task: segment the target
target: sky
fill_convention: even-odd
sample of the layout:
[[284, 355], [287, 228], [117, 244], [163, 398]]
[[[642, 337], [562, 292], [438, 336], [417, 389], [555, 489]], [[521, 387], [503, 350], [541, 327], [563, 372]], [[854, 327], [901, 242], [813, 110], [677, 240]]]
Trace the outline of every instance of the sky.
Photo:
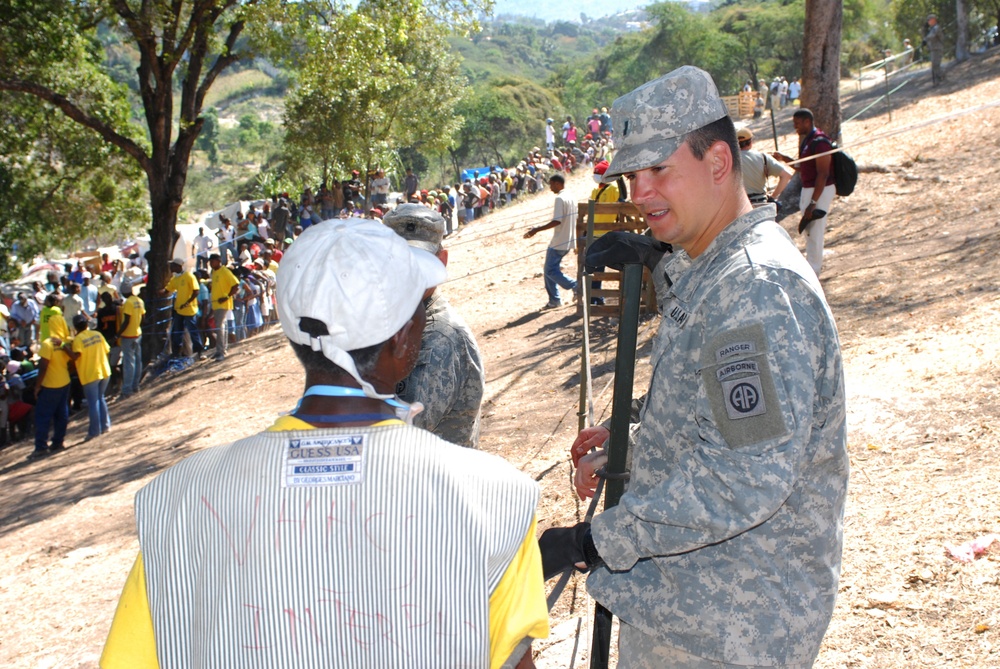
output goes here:
[[592, 18], [596, 18], [612, 15], [622, 11], [634, 9], [650, 4], [652, 0], [576, 0], [572, 2], [568, 0], [551, 0], [540, 2], [529, 2], [525, 0], [495, 0], [494, 15], [509, 14], [539, 18], [549, 22], [561, 20], [568, 20], [579, 21], [581, 12]]

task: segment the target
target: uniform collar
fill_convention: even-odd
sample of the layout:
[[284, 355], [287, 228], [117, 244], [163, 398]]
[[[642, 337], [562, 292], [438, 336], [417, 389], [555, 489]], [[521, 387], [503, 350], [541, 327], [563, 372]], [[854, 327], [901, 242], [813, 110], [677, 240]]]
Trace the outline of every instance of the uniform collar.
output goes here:
[[673, 295], [687, 303], [701, 284], [704, 276], [708, 274], [716, 258], [735, 245], [742, 236], [753, 227], [764, 221], [774, 220], [777, 211], [772, 204], [762, 207], [758, 207], [734, 220], [724, 228], [700, 255], [693, 259], [683, 250], [675, 251], [664, 266], [664, 273]]

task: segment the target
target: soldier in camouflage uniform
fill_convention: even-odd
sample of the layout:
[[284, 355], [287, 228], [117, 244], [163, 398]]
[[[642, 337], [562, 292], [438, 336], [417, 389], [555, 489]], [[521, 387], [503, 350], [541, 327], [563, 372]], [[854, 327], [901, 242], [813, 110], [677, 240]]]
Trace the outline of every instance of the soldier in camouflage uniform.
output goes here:
[[[605, 236], [588, 251], [587, 264], [617, 264], [638, 258], [651, 265], [663, 318], [651, 352], [652, 380], [633, 432], [631, 479], [619, 505], [596, 516], [592, 525], [549, 529], [539, 540], [547, 576], [574, 565], [591, 569], [587, 591], [621, 619], [620, 668], [808, 667], [813, 664], [833, 611], [841, 564], [843, 515], [848, 479], [843, 371], [837, 330], [817, 277], [776, 222], [773, 205], [754, 210], [743, 190], [735, 131], [708, 73], [685, 66], [616, 100], [611, 113], [621, 131], [619, 150], [604, 178], [623, 174], [656, 239], [674, 246], [665, 256], [652, 239], [620, 233]], [[608, 460], [601, 451], [580, 459], [575, 483], [582, 495], [593, 495], [596, 469]], [[607, 440], [606, 427], [583, 430], [572, 448], [577, 458]]]
[[[485, 391], [485, 376], [480, 352], [473, 333], [437, 289], [425, 297], [427, 320], [418, 361], [411, 374], [398, 385], [397, 393], [403, 401], [423, 403], [425, 409], [414, 418], [414, 425], [425, 429], [452, 443], [473, 448], [478, 448], [482, 399]], [[447, 266], [448, 252], [442, 246], [445, 222], [437, 212], [420, 204], [402, 204], [384, 216], [383, 222], [415, 246], [431, 251]]]

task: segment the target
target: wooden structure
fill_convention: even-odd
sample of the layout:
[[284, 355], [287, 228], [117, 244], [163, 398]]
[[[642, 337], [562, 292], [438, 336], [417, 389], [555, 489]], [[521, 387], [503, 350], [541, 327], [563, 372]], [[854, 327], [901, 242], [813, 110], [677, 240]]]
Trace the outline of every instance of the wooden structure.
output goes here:
[[733, 119], [748, 118], [753, 116], [755, 98], [757, 93], [741, 91], [738, 95], [727, 96], [723, 96], [722, 99], [727, 108], [728, 113]]
[[[591, 239], [588, 235], [589, 214], [592, 206], [594, 218], [599, 219], [614, 216], [614, 220], [607, 222], [593, 222], [592, 227], [593, 234], [599, 236], [604, 233], [612, 231], [644, 232], [647, 227], [643, 215], [635, 205], [629, 202], [603, 203], [588, 201], [578, 203], [577, 231], [576, 238], [578, 242], [578, 279], [582, 281], [586, 248]], [[591, 281], [601, 283], [601, 288], [591, 288], [591, 298], [603, 298], [605, 303], [601, 305], [590, 305], [590, 316], [618, 316], [621, 309], [621, 272], [606, 267], [605, 271], [595, 273], [590, 276]], [[644, 268], [640, 313], [653, 314], [657, 312], [655, 293], [649, 270]], [[582, 313], [582, 304], [578, 304], [578, 313]]]

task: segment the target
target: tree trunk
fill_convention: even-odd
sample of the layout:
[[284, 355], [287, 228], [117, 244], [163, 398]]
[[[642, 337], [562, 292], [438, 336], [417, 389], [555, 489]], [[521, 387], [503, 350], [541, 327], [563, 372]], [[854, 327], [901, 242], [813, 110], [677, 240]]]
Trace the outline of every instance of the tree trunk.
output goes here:
[[146, 305], [146, 314], [143, 330], [142, 346], [144, 360], [148, 363], [163, 350], [166, 340], [165, 334], [173, 311], [173, 299], [169, 296], [160, 297], [159, 292], [169, 279], [169, 263], [176, 240], [177, 206], [171, 206], [169, 175], [164, 172], [148, 175], [152, 224], [150, 231], [150, 249], [148, 255], [148, 281], [142, 297]]
[[955, 0], [956, 4], [956, 48], [955, 53], [956, 61], [961, 62], [966, 60], [970, 57], [968, 36], [969, 34], [969, 29], [968, 25], [969, 21], [969, 3], [965, 0]]
[[453, 149], [449, 147], [448, 150], [451, 161], [455, 171], [455, 184], [462, 184], [461, 173], [461, 169], [460, 164], [457, 153]]
[[840, 139], [841, 110], [839, 97], [840, 59], [843, 8], [841, 0], [806, 0], [801, 104], [812, 111], [816, 126], [835, 139]]

